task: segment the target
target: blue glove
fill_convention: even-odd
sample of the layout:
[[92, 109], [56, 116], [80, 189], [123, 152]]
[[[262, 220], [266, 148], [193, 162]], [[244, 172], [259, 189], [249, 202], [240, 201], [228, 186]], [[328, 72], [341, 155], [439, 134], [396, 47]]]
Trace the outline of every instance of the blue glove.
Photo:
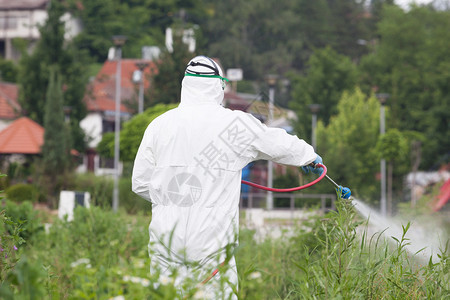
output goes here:
[[323, 164], [322, 158], [318, 155], [317, 156], [317, 157], [312, 164], [311, 164], [304, 166], [301, 167], [303, 171], [307, 174], [310, 172], [320, 175], [323, 173], [323, 168], [314, 168], [313, 164], [314, 165], [319, 163], [322, 164]]

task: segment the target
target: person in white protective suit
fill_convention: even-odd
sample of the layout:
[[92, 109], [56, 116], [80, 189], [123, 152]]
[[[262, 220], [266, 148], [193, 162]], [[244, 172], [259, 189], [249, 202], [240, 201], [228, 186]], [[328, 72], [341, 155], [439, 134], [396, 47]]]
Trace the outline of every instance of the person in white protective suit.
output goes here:
[[[322, 163], [321, 159], [309, 144], [279, 128], [271, 128], [266, 126], [250, 114], [240, 111], [232, 111], [221, 106], [224, 96], [224, 84], [226, 80], [218, 64], [207, 56], [197, 56], [190, 61], [187, 67], [181, 90], [181, 101], [178, 107], [167, 112], [158, 117], [147, 127], [135, 159], [132, 178], [132, 190], [139, 195], [152, 203], [152, 218], [149, 228], [150, 239], [149, 248], [151, 259], [151, 271], [169, 277], [176, 271], [177, 275], [175, 284], [183, 285], [183, 280], [195, 274], [194, 281], [199, 283], [211, 277], [204, 285], [211, 299], [237, 299], [236, 295], [238, 279], [235, 260], [231, 250], [237, 243], [241, 178], [241, 170], [250, 162], [263, 159], [294, 166], [306, 166], [313, 162]], [[225, 286], [220, 285], [220, 277], [227, 279]], [[212, 277], [219, 265], [225, 266]], [[217, 297], [217, 292], [223, 293], [221, 297]]]

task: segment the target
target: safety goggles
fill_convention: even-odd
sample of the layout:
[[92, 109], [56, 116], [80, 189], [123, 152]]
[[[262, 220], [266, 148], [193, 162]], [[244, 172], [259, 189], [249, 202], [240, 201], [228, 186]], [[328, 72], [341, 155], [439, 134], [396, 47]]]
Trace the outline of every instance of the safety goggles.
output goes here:
[[[203, 57], [210, 61], [211, 65], [210, 65], [200, 62], [191, 61], [187, 66], [185, 76], [203, 77], [206, 78], [217, 78], [221, 79], [222, 89], [224, 90], [226, 86], [229, 81], [227, 78], [220, 76], [219, 68], [215, 62], [210, 58], [206, 56], [201, 56]], [[195, 66], [200, 66], [205, 67], [211, 70], [212, 71], [207, 72], [207, 71], [200, 72], [193, 70], [192, 70], [188, 67], [197, 67]]]
[[226, 78], [219, 75], [205, 75], [201, 74], [185, 73], [185, 76], [201, 77], [206, 78], [217, 78], [221, 79], [222, 89], [224, 90], [226, 86], [229, 81], [230, 80]]

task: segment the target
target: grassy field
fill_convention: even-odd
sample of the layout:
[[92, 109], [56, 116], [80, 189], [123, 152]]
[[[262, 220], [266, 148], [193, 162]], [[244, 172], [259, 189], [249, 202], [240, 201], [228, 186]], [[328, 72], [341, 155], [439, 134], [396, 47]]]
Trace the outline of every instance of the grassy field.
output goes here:
[[[442, 249], [438, 260], [428, 260], [425, 264], [406, 251], [408, 224], [403, 227], [403, 237], [388, 244], [378, 232], [370, 236], [358, 233], [365, 227], [357, 216], [350, 202], [341, 200], [337, 204], [337, 210], [321, 217], [313, 217], [295, 231], [295, 236], [275, 239], [269, 238], [257, 243], [254, 238], [255, 231], [242, 228], [240, 234], [240, 244], [236, 252], [239, 275], [239, 299], [450, 299], [450, 284], [448, 248]], [[181, 299], [173, 285], [174, 278], [168, 278], [154, 285], [157, 280], [148, 275], [149, 263], [147, 250], [149, 215], [130, 215], [123, 212], [116, 213], [97, 207], [76, 209], [74, 222], [61, 221], [47, 212], [35, 210], [30, 203], [15, 204], [7, 201], [2, 209], [1, 222], [0, 299]], [[201, 286], [192, 283], [190, 298], [201, 299]]]

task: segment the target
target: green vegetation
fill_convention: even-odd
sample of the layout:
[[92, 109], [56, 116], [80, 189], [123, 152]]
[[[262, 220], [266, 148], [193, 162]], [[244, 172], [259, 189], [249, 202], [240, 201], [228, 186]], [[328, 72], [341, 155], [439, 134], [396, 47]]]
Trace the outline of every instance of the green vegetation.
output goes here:
[[[297, 229], [292, 237], [268, 238], [258, 244], [254, 238], [255, 231], [242, 229], [240, 235], [240, 244], [236, 252], [239, 275], [239, 299], [379, 299], [392, 297], [396, 299], [444, 299], [449, 296], [449, 249], [442, 249], [438, 260], [421, 261], [418, 257], [407, 252], [408, 230], [415, 230], [408, 224], [403, 227], [403, 236], [388, 243], [383, 241], [379, 232], [370, 237], [364, 229], [364, 223], [358, 219], [350, 202], [341, 199], [337, 204], [337, 210], [322, 217], [314, 217]], [[173, 285], [175, 277], [158, 279], [148, 274], [149, 261], [147, 251], [149, 215], [140, 213], [131, 215], [94, 206], [90, 209], [77, 206], [72, 223], [52, 217], [44, 232], [43, 219], [32, 210], [22, 208], [25, 204], [18, 205], [11, 202], [0, 214], [4, 225], [0, 229], [2, 253], [0, 287], [0, 297], [37, 297], [41, 299], [108, 299], [122, 294], [126, 299], [182, 299]], [[188, 288], [192, 300], [203, 293], [201, 285], [193, 282]], [[16, 211], [22, 211], [21, 216], [17, 215]]]
[[8, 198], [9, 199], [16, 202], [30, 201], [34, 202], [38, 201], [39, 194], [39, 190], [34, 186], [30, 184], [24, 184], [20, 183], [11, 186], [7, 188], [5, 192]]
[[[378, 169], [379, 163], [379, 157], [376, 149], [379, 133], [379, 101], [373, 96], [369, 97], [363, 93], [359, 88], [352, 92], [345, 92], [340, 99], [338, 106], [338, 113], [332, 118], [327, 126], [320, 121], [317, 128], [317, 148], [319, 153], [321, 153], [328, 170], [333, 173], [333, 178], [338, 182], [347, 182], [352, 184], [352, 193], [359, 195], [365, 199], [376, 199], [378, 187], [375, 175]], [[340, 170], [337, 174], [334, 170]]]

